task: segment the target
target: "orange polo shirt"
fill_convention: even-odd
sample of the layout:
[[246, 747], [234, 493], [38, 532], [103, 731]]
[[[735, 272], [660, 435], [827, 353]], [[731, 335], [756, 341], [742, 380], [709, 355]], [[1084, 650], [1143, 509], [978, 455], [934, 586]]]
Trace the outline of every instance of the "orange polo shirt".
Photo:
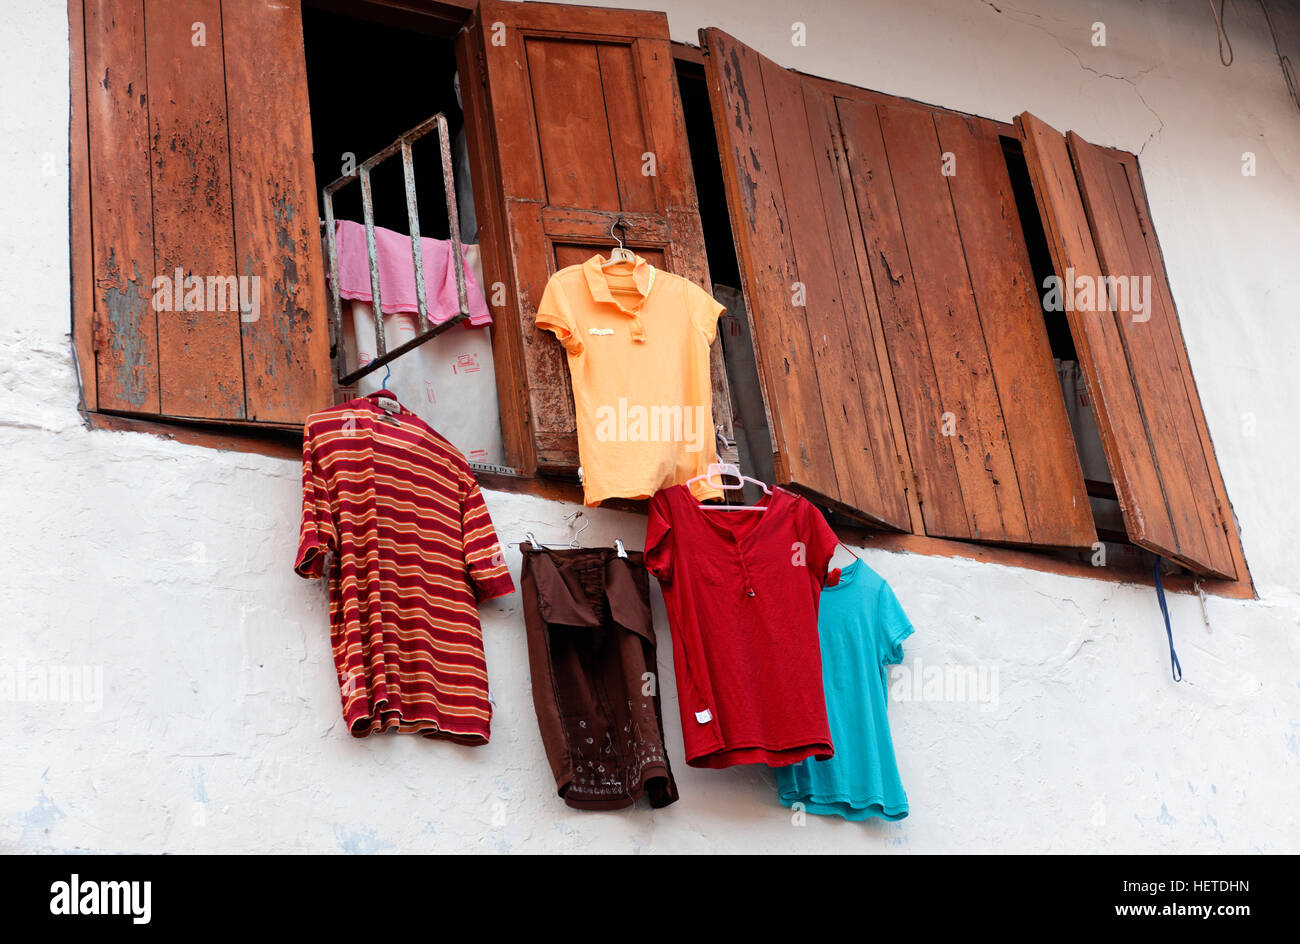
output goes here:
[[[712, 404], [709, 350], [723, 306], [691, 281], [653, 268], [643, 257], [603, 269], [604, 258], [597, 254], [585, 263], [560, 270], [549, 281], [537, 310], [537, 327], [552, 331], [565, 347], [572, 379], [585, 504], [590, 507], [612, 497], [642, 498], [703, 473], [717, 460]], [[690, 488], [699, 499], [721, 497], [721, 491], [700, 481]]]

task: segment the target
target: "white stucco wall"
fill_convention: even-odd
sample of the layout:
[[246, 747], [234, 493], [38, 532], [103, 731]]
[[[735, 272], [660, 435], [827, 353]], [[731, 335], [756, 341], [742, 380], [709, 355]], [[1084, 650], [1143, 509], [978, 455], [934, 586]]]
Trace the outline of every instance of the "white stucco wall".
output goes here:
[[[673, 684], [664, 685], [668, 744], [683, 799], [661, 812], [576, 813], [556, 799], [532, 712], [518, 595], [484, 606], [484, 632], [497, 712], [490, 746], [474, 749], [402, 736], [352, 740], [343, 729], [329, 647], [324, 589], [292, 575], [300, 472], [295, 462], [183, 446], [146, 435], [87, 431], [79, 424], [68, 340], [67, 34], [62, 4], [13, 0], [0, 15], [9, 47], [0, 61], [0, 259], [0, 534], [8, 559], [0, 575], [0, 667], [89, 666], [103, 673], [102, 705], [0, 701], [6, 749], [0, 784], [0, 850], [7, 851], [946, 851], [1300, 851], [1300, 594], [1296, 588], [1296, 377], [1300, 332], [1294, 299], [1300, 286], [1300, 116], [1290, 105], [1257, 5], [1229, 4], [1236, 65], [1222, 69], [1204, 3], [1042, 2], [803, 2], [809, 46], [792, 48], [785, 3], [665, 2], [676, 39], [694, 40], [699, 25], [718, 25], [788, 66], [1004, 120], [1025, 109], [1096, 142], [1139, 150], [1193, 365], [1260, 599], [1170, 598], [1185, 682], [1175, 685], [1152, 590], [953, 560], [864, 551], [867, 562], [891, 582], [917, 627], [906, 660], [997, 670], [997, 702], [894, 701], [891, 721], [913, 814], [900, 824], [852, 824], [812, 817], [801, 827], [774, 801], [771, 774], [751, 768], [699, 772], [684, 765]], [[565, 505], [495, 492], [487, 500], [504, 541], [528, 529], [560, 534]], [[640, 546], [644, 519], [598, 511], [588, 538]], [[1300, 23], [1277, 3], [1274, 18], [1300, 57]], [[663, 678], [672, 679], [666, 620], [656, 595]], [[1105, 21], [1109, 46], [1091, 47], [1089, 27]], [[1241, 176], [1241, 153], [1257, 153], [1258, 177]]]

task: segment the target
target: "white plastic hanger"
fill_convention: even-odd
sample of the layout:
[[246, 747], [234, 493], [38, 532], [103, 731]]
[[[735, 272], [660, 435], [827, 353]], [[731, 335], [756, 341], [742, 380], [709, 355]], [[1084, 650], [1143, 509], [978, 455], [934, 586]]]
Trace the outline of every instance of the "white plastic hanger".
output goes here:
[[628, 225], [620, 215], [613, 223], [610, 228], [611, 237], [615, 239], [618, 245], [612, 250], [609, 258], [600, 265], [602, 269], [615, 265], [625, 263], [635, 265], [635, 254], [625, 246], [623, 238], [615, 233], [615, 229], [626, 230]]
[[[772, 489], [764, 482], [742, 474], [738, 466], [731, 463], [711, 463], [706, 473], [693, 477], [686, 482], [687, 487], [698, 481], [703, 480], [711, 486], [724, 491], [735, 491], [742, 490], [746, 482], [759, 486], [767, 496], [772, 496]], [[767, 505], [711, 505], [700, 503], [699, 508], [714, 511], [752, 511], [763, 512], [767, 510]], [[735, 476], [736, 484], [729, 484], [721, 478], [725, 475]], [[713, 481], [714, 475], [718, 476], [718, 483]]]

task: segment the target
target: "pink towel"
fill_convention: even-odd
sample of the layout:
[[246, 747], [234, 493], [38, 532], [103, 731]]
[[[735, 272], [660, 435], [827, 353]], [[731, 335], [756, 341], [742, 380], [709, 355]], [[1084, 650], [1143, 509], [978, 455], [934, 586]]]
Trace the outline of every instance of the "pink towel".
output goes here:
[[[381, 227], [374, 227], [383, 313], [418, 312], [410, 236]], [[421, 237], [428, 312], [435, 324], [448, 320], [459, 311], [455, 271], [452, 263], [452, 245], [450, 241]], [[336, 222], [336, 241], [338, 256], [340, 294], [342, 298], [372, 302], [372, 295], [364, 225], [356, 222], [341, 220]], [[485, 298], [468, 261], [465, 266], [466, 285], [470, 316], [468, 322], [473, 325], [490, 324], [492, 320]]]

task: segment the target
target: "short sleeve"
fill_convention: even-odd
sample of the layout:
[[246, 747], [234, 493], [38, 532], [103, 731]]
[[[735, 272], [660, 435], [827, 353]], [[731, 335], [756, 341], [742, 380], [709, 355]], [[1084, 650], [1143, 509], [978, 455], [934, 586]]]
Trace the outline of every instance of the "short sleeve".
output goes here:
[[580, 355], [584, 349], [581, 334], [558, 275], [550, 277], [537, 308], [536, 323], [538, 328], [551, 331], [560, 341], [570, 355]]
[[649, 503], [648, 521], [645, 545], [644, 559], [647, 570], [663, 583], [671, 583], [673, 558], [673, 535], [671, 523], [671, 514], [665, 490], [661, 490], [653, 495]]
[[838, 538], [819, 510], [805, 499], [800, 498], [803, 515], [802, 539], [806, 546], [806, 562], [812, 570], [818, 583], [824, 586], [830, 561], [838, 543]]
[[692, 291], [692, 302], [691, 307], [692, 317], [696, 327], [704, 336], [707, 344], [712, 344], [716, 336], [718, 319], [725, 310], [725, 306], [719, 302], [694, 283], [690, 283]]
[[327, 484], [316, 459], [309, 423], [303, 446], [302, 491], [302, 509], [299, 544], [294, 571], [304, 578], [316, 578], [322, 576], [326, 551], [337, 553], [339, 549], [338, 536], [333, 518]]
[[467, 573], [474, 590], [476, 602], [480, 602], [513, 592], [515, 587], [505, 563], [504, 555], [480, 489], [473, 477], [466, 475], [462, 480], [463, 491], [461, 505], [463, 554]]
[[882, 654], [882, 664], [888, 665], [901, 663], [903, 656], [902, 642], [913, 633], [913, 628], [901, 605], [889, 585], [882, 580], [876, 603], [874, 626], [878, 635], [877, 643]]

